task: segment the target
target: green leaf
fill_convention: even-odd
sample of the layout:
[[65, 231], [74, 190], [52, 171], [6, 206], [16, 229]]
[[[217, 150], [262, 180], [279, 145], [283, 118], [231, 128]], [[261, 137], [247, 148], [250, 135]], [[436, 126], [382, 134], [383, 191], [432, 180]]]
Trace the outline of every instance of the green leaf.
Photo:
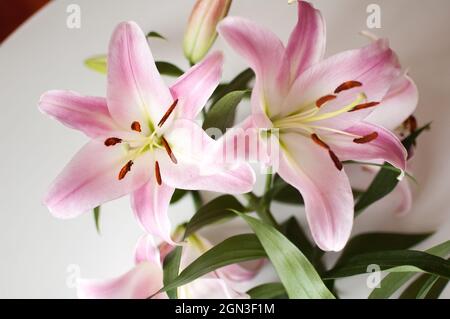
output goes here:
[[266, 254], [257, 237], [253, 234], [244, 234], [231, 237], [218, 244], [207, 251], [183, 270], [176, 279], [165, 285], [161, 292], [170, 290], [188, 283], [198, 278], [219, 268], [232, 264], [266, 257]]
[[156, 61], [155, 63], [158, 70], [161, 75], [164, 75], [172, 77], [178, 77], [184, 74], [184, 71], [177, 66], [171, 63], [163, 61]]
[[285, 288], [290, 299], [303, 299], [307, 298], [320, 299], [334, 299], [334, 295], [329, 291], [312, 265], [299, 249], [293, 244], [283, 235], [274, 228], [252, 217], [236, 212], [240, 216], [246, 221], [253, 230], [258, 238], [277, 272], [279, 277]]
[[203, 125], [203, 129], [214, 128], [220, 129], [223, 134], [227, 128], [233, 127], [235, 118], [236, 110], [237, 107], [246, 93], [248, 91], [234, 91], [229, 93], [228, 93], [215, 103], [211, 107], [207, 113]]
[[391, 164], [385, 163], [387, 165], [394, 169], [394, 170], [383, 168], [381, 169], [372, 182], [367, 191], [360, 196], [355, 206], [355, 214], [358, 215], [366, 208], [387, 195], [396, 187], [399, 181], [398, 179], [399, 173]]
[[[98, 72], [102, 74], [107, 74], [107, 55], [98, 55], [85, 60], [85, 65], [90, 69], [94, 71]], [[185, 72], [175, 65], [171, 63], [163, 61], [156, 61], [155, 63], [158, 70], [160, 74], [168, 76], [177, 77], [181, 76]]]
[[[178, 246], [168, 254], [165, 258], [163, 264], [163, 279], [164, 285], [174, 280], [178, 276], [180, 265], [182, 253], [182, 246]], [[178, 299], [177, 292], [176, 288], [167, 291], [167, 294], [170, 299]]]
[[96, 229], [98, 234], [101, 234], [100, 227], [100, 216], [101, 206], [98, 206], [93, 209], [93, 213], [95, 224]]
[[450, 280], [440, 277], [438, 279], [429, 290], [425, 297], [423, 298], [428, 299], [438, 299], [448, 284]]
[[248, 290], [247, 293], [251, 298], [252, 299], [287, 299], [288, 297], [285, 289], [282, 283], [266, 283]]
[[106, 74], [107, 72], [107, 59], [106, 55], [99, 55], [86, 59], [84, 62], [86, 67], [94, 71], [98, 72], [102, 74]]
[[148, 38], [158, 38], [163, 40], [167, 40], [166, 38], [159, 33], [155, 31], [151, 31], [145, 36]]
[[425, 299], [427, 295], [437, 281], [441, 277], [427, 274], [423, 274], [409, 285], [403, 292], [398, 299]]
[[213, 95], [212, 100], [212, 104], [214, 104], [223, 97], [227, 94], [234, 91], [246, 90], [250, 89], [249, 84], [253, 79], [255, 75], [253, 71], [249, 68], [239, 74], [230, 82], [226, 84], [222, 84], [218, 86]]
[[187, 195], [188, 191], [180, 189], [176, 189], [171, 199], [170, 204], [174, 204], [181, 200], [185, 196]]
[[424, 126], [416, 130], [403, 140], [402, 143], [407, 150], [416, 143], [417, 138], [425, 131], [430, 130], [431, 128], [431, 123], [429, 123]]
[[289, 204], [300, 205], [305, 205], [302, 197], [298, 190], [289, 184], [284, 181], [279, 175], [276, 175], [274, 179], [272, 188], [271, 188], [269, 196], [270, 196], [272, 200], [283, 203]]
[[[393, 273], [389, 274], [382, 280], [380, 284], [380, 288], [375, 288], [369, 296], [369, 299], [384, 299], [389, 298], [393, 294], [402, 286], [412, 278], [416, 274], [413, 272], [408, 272], [404, 273]], [[450, 241], [448, 241], [431, 248], [425, 251], [429, 254], [440, 257], [445, 258], [450, 252]]]
[[[391, 251], [386, 251], [363, 254], [348, 258], [345, 263], [336, 266], [326, 274], [326, 279], [332, 279], [346, 277], [366, 273], [369, 265], [378, 265], [380, 270], [403, 271], [413, 269], [441, 276], [446, 278], [450, 278], [450, 263], [444, 259], [425, 252], [409, 250], [389, 250]], [[392, 269], [398, 267], [403, 267], [407, 266], [406, 268]]]
[[244, 208], [240, 202], [234, 197], [230, 195], [223, 195], [211, 201], [200, 208], [191, 219], [186, 226], [185, 237], [189, 236], [205, 226], [219, 221], [224, 219], [233, 218], [237, 216], [233, 213], [228, 209], [243, 210]]
[[314, 247], [313, 246], [301, 227], [298, 223], [295, 217], [291, 217], [285, 222], [281, 226], [281, 230], [284, 235], [307, 257], [311, 262], [312, 260]]
[[368, 233], [364, 234], [361, 234], [354, 237], [348, 242], [336, 264], [337, 265], [345, 263], [348, 259], [354, 256], [365, 253], [389, 250], [399, 250], [411, 248], [426, 239], [433, 234], [429, 233], [415, 234], [378, 233]]

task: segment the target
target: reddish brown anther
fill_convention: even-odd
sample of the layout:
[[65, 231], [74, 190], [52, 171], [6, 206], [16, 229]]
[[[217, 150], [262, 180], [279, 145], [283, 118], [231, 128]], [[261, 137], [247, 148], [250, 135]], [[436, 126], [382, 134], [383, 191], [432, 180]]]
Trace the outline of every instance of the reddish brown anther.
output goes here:
[[163, 116], [158, 124], [159, 127], [162, 127], [169, 117], [174, 110], [177, 105], [178, 101], [178, 99], [176, 99], [172, 104], [167, 111]]
[[173, 163], [177, 164], [177, 160], [171, 149], [169, 144], [165, 138], [163, 136], [161, 139], [162, 144], [169, 156]]
[[109, 137], [111, 138], [107, 138], [104, 143], [105, 146], [110, 147], [108, 146], [113, 146], [117, 144], [122, 142], [122, 139], [114, 137]]
[[312, 134], [311, 137], [314, 142], [320, 146], [328, 150], [330, 150], [330, 147], [323, 141], [319, 138], [317, 134]]
[[369, 103], [360, 104], [356, 106], [351, 110], [348, 112], [353, 112], [358, 111], [360, 110], [369, 108], [374, 107], [380, 104], [380, 102], [367, 102]]
[[130, 171], [133, 164], [133, 161], [130, 160], [123, 166], [119, 173], [118, 178], [120, 180], [124, 179], [128, 172]]
[[373, 132], [373, 133], [367, 135], [360, 138], [356, 138], [352, 141], [355, 143], [360, 144], [365, 144], [370, 142], [378, 138], [378, 134], [377, 132]]
[[334, 95], [328, 95], [324, 96], [320, 98], [316, 101], [316, 106], [319, 108], [329, 101], [336, 99], [336, 96]]
[[158, 184], [158, 185], [162, 185], [162, 181], [160, 169], [158, 161], [155, 161], [155, 174], [156, 180]]
[[342, 163], [337, 156], [333, 151], [329, 150], [329, 153], [330, 157], [334, 163], [337, 169], [340, 171], [343, 169], [343, 165]]
[[416, 131], [418, 127], [417, 119], [412, 115], [411, 116], [407, 118], [403, 124], [404, 127], [409, 130], [410, 133], [412, 133]]
[[131, 124], [131, 128], [133, 131], [140, 132], [141, 132], [141, 126], [139, 122], [135, 121]]
[[361, 82], [355, 81], [348, 81], [346, 82], [345, 82], [339, 86], [338, 86], [334, 92], [336, 94], [337, 94], [343, 91], [348, 90], [349, 90], [356, 87], [361, 87], [363, 84]]

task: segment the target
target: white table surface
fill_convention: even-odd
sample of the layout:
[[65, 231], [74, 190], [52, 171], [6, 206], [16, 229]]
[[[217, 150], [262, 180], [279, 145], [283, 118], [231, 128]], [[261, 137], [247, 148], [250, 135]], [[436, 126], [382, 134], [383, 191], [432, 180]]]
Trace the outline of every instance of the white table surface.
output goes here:
[[[104, 205], [101, 224], [103, 234], [98, 237], [90, 213], [68, 222], [53, 218], [41, 203], [46, 187], [87, 139], [82, 134], [68, 129], [40, 114], [36, 106], [40, 95], [48, 89], [71, 89], [86, 94], [105, 95], [105, 77], [86, 69], [83, 65], [84, 58], [96, 54], [105, 53], [111, 32], [117, 23], [124, 20], [135, 20], [145, 31], [156, 30], [168, 38], [170, 42], [152, 41], [151, 45], [156, 58], [171, 61], [186, 69], [188, 67], [182, 56], [181, 44], [185, 23], [194, 1], [118, 0], [58, 0], [49, 4], [29, 20], [0, 46], [0, 134], [1, 138], [0, 163], [0, 297], [7, 298], [74, 298], [75, 290], [66, 285], [68, 265], [79, 265], [83, 277], [109, 277], [126, 271], [132, 264], [132, 249], [141, 232], [132, 215], [127, 198]], [[415, 173], [420, 184], [415, 190], [414, 209], [410, 215], [401, 219], [392, 216], [387, 202], [376, 204], [355, 222], [355, 232], [383, 230], [401, 232], [437, 231], [434, 236], [418, 247], [425, 248], [449, 239], [450, 165], [450, 43], [448, 36], [450, 29], [450, 1], [444, 0], [377, 0], [382, 9], [382, 28], [373, 32], [380, 36], [388, 36], [394, 49], [398, 52], [404, 65], [418, 84], [421, 97], [418, 118], [422, 124], [433, 119], [433, 130], [422, 137], [415, 161]], [[366, 6], [373, 1], [349, 0], [330, 1], [322, 0], [312, 2], [322, 10], [328, 24], [328, 54], [363, 45], [367, 40], [358, 35], [358, 31], [366, 29]], [[234, 0], [231, 15], [243, 15], [269, 26], [285, 40], [296, 21], [296, 9], [284, 0]], [[344, 297], [365, 298], [369, 292], [365, 285], [365, 275], [339, 282], [338, 287]], [[246, 66], [219, 40], [215, 48], [224, 50], [226, 57], [226, 71], [224, 77], [229, 78]], [[174, 222], [186, 220], [193, 211], [193, 203], [187, 198], [170, 209], [170, 215]], [[81, 29], [66, 28], [67, 6], [72, 3], [81, 5]], [[281, 218], [294, 214], [303, 220], [304, 210], [295, 207], [275, 205], [274, 209]], [[262, 282], [277, 278], [270, 269], [266, 269], [256, 280]], [[214, 227], [216, 241], [223, 237], [223, 228]], [[448, 298], [450, 294], [448, 287], [444, 296]], [[245, 231], [241, 226], [234, 230]]]

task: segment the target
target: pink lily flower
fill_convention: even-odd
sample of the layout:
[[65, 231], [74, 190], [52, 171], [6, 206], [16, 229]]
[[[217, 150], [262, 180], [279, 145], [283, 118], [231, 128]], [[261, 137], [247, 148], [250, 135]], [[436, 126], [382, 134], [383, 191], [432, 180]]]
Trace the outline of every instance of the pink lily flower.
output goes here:
[[[138, 241], [135, 252], [135, 267], [123, 275], [113, 279], [103, 280], [93, 280], [79, 279], [77, 289], [77, 293], [80, 298], [97, 299], [144, 299], [152, 296], [156, 299], [167, 299], [166, 293], [157, 293], [163, 286], [163, 275], [162, 262], [164, 258], [175, 247], [165, 243], [157, 247], [151, 235], [145, 235]], [[228, 266], [206, 275], [178, 288], [178, 298], [183, 299], [246, 299], [250, 297], [246, 294], [238, 292], [235, 288], [236, 283], [248, 280], [254, 277], [259, 269], [247, 269], [239, 265], [232, 265], [232, 267]], [[203, 237], [194, 235], [183, 248], [180, 266], [180, 271], [211, 247], [211, 244]]]
[[117, 27], [111, 39], [108, 57], [108, 85], [106, 98], [83, 96], [71, 91], [49, 91], [42, 96], [38, 106], [40, 110], [70, 127], [81, 131], [93, 139], [78, 152], [50, 188], [44, 202], [55, 217], [68, 218], [75, 217], [105, 202], [130, 194], [135, 215], [145, 230], [170, 242], [171, 225], [167, 213], [169, 203], [175, 188], [233, 193], [242, 193], [250, 191], [254, 182], [254, 174], [247, 164], [232, 164], [225, 166], [216, 164], [211, 150], [215, 142], [194, 121], [216, 87], [219, 83], [223, 58], [220, 53], [213, 53], [178, 79], [170, 88], [165, 84], [157, 70], [144, 33], [134, 22], [124, 22]]
[[[243, 123], [242, 127], [278, 131], [280, 154], [268, 154], [272, 163], [279, 164], [274, 169], [286, 181], [298, 189], [304, 198], [307, 218], [315, 241], [322, 250], [338, 251], [343, 248], [351, 233], [354, 213], [354, 203], [350, 183], [341, 162], [349, 160], [384, 160], [405, 171], [406, 166], [406, 151], [396, 136], [388, 130], [365, 120], [380, 103], [401, 74], [400, 67], [395, 54], [389, 47], [387, 40], [380, 40], [360, 49], [347, 51], [325, 59], [325, 25], [320, 12], [307, 2], [298, 1], [298, 22], [293, 31], [286, 47], [273, 33], [250, 21], [235, 17], [228, 17], [219, 24], [219, 33], [250, 65], [257, 75], [251, 101], [253, 114]], [[262, 148], [266, 148], [267, 138], [271, 134], [259, 134], [257, 138]]]

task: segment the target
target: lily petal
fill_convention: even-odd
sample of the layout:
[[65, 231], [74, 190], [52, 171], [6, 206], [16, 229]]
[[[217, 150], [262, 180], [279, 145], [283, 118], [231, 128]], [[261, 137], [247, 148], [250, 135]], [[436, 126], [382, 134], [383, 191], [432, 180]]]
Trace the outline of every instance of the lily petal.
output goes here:
[[208, 100], [218, 85], [222, 74], [223, 56], [220, 52], [215, 52], [193, 67], [189, 70], [174, 83], [171, 88], [173, 99], [179, 99], [178, 103], [179, 117], [189, 119], [194, 119], [205, 105]]
[[[172, 98], [169, 89], [165, 84], [160, 75], [155, 65], [154, 60], [148, 45], [145, 35], [135, 22], [122, 22], [116, 29], [112, 37], [109, 48], [108, 61], [108, 79], [107, 98], [109, 111], [114, 119], [124, 128], [129, 129], [130, 125], [135, 121], [141, 121], [146, 124], [150, 121], [155, 126], [162, 117], [172, 103]], [[145, 134], [149, 130], [147, 125], [143, 125], [143, 131]]]
[[150, 173], [146, 162], [150, 160], [148, 152], [143, 155], [134, 161], [130, 170], [122, 180], [118, 179], [119, 172], [127, 164], [129, 160], [120, 145], [109, 147], [104, 146], [104, 139], [97, 139], [91, 141], [79, 151], [56, 179], [45, 197], [44, 202], [54, 216], [61, 218], [70, 218], [78, 216], [82, 213], [92, 209], [105, 202], [119, 198], [135, 190], [145, 183], [149, 178]]
[[278, 173], [284, 180], [299, 190], [304, 199], [307, 219], [315, 241], [322, 250], [329, 251], [339, 251], [344, 247], [350, 235], [353, 223], [354, 203], [350, 183], [344, 171], [339, 171], [335, 166], [329, 155], [327, 150], [315, 144], [312, 140], [295, 133], [289, 133], [281, 135], [281, 142], [285, 150], [281, 159]]
[[155, 242], [154, 238], [150, 235], [147, 234], [140, 237], [136, 245], [135, 250], [135, 264], [139, 264], [147, 261], [153, 263], [162, 267], [161, 263], [160, 252], [158, 246]]
[[326, 47], [326, 33], [325, 22], [319, 10], [317, 10], [309, 3], [305, 1], [298, 1], [298, 22], [291, 35], [286, 49], [284, 61], [290, 63], [289, 74], [289, 83], [291, 83], [302, 73], [311, 66], [321, 61], [324, 56]]
[[213, 278], [200, 278], [186, 285], [178, 288], [179, 299], [248, 299], [250, 297], [246, 294], [237, 292], [227, 285], [227, 284], [224, 280]]
[[[78, 281], [77, 290], [78, 297], [84, 299], [145, 299], [151, 296], [163, 286], [163, 276], [162, 269], [157, 265], [149, 262], [145, 262], [140, 264], [122, 276], [113, 279], [105, 280], [91, 280], [81, 279]], [[155, 298], [164, 298], [164, 295], [160, 294]]]
[[378, 160], [383, 160], [404, 171], [406, 170], [407, 151], [396, 136], [390, 131], [380, 126], [364, 122], [361, 122], [347, 129], [346, 132], [352, 134], [360, 136], [366, 136], [375, 132], [378, 134], [377, 138], [374, 140], [364, 144], [358, 144], [354, 142], [354, 138], [352, 137], [340, 135], [327, 140], [332, 146], [332, 148], [342, 161], [351, 160], [363, 161]]
[[118, 126], [111, 117], [107, 105], [105, 98], [98, 97], [84, 96], [72, 91], [62, 91], [54, 90], [44, 93], [41, 97], [39, 103], [39, 110], [44, 113], [56, 119], [68, 127], [79, 130], [88, 136], [93, 138], [104, 135], [111, 131], [118, 130]]
[[226, 17], [219, 25], [218, 30], [220, 35], [223, 36], [230, 46], [246, 59], [250, 66], [256, 72], [256, 82], [253, 91], [252, 104], [253, 114], [263, 113], [264, 114], [277, 114], [283, 92], [279, 91], [284, 88], [276, 79], [282, 64], [285, 49], [282, 43], [278, 37], [270, 31], [248, 20], [237, 17]]
[[[319, 114], [336, 111], [355, 101], [358, 95], [365, 94], [368, 102], [381, 102], [400, 73], [400, 67], [396, 55], [389, 47], [387, 40], [378, 40], [360, 49], [347, 51], [328, 58], [308, 69], [294, 83], [285, 101], [282, 114], [287, 115], [307, 107], [315, 107], [315, 102], [320, 98], [333, 93], [342, 84], [349, 81], [359, 81], [363, 85], [338, 94], [338, 98], [331, 101], [321, 108]], [[337, 118], [319, 121], [318, 125], [333, 127], [337, 129], [345, 129], [343, 123], [357, 122], [366, 117], [372, 112], [373, 108], [342, 114]]]
[[399, 78], [392, 86], [380, 105], [365, 119], [365, 121], [382, 126], [392, 131], [393, 131], [403, 123], [409, 116], [413, 114], [417, 106], [419, 97], [417, 87], [413, 81], [409, 76], [406, 75]]
[[144, 230], [152, 235], [157, 236], [170, 244], [174, 244], [171, 235], [171, 224], [168, 215], [168, 209], [170, 204], [170, 200], [173, 194], [175, 189], [166, 185], [165, 183], [158, 185], [154, 176], [152, 176], [149, 181], [133, 193], [131, 199], [134, 213]]
[[170, 145], [173, 153], [177, 159], [177, 164], [173, 163], [166, 152], [160, 150], [157, 156], [161, 170], [162, 179], [168, 185], [174, 188], [197, 190], [205, 190], [219, 192], [224, 192], [233, 194], [249, 192], [252, 188], [255, 181], [255, 176], [253, 171], [249, 165], [245, 163], [221, 163], [220, 158], [221, 154], [216, 152], [210, 152], [210, 150], [218, 150], [215, 146], [216, 142], [207, 135], [198, 125], [191, 121], [183, 119], [178, 119], [173, 124], [170, 130], [166, 133], [165, 137]]

